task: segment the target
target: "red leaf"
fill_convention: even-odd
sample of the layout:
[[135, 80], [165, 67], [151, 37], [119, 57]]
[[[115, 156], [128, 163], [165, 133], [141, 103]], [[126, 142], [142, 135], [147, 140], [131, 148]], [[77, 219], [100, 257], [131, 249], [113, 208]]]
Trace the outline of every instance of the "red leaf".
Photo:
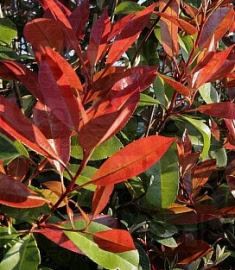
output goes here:
[[23, 184], [14, 180], [14, 179], [4, 174], [0, 173], [0, 203], [11, 207], [20, 208], [31, 208], [38, 207], [44, 205], [46, 201], [44, 198], [40, 197], [34, 192], [29, 189]]
[[106, 160], [92, 178], [91, 181], [92, 183], [103, 186], [106, 185], [118, 183], [126, 180], [141, 173], [146, 170], [159, 160], [165, 153], [175, 139], [161, 136], [148, 136], [150, 137], [143, 138], [133, 142], [122, 149]]
[[196, 28], [191, 24], [184, 20], [177, 17], [177, 16], [166, 14], [168, 13], [157, 12], [153, 12], [156, 14], [169, 21], [175, 25], [182, 29], [187, 33], [190, 35], [193, 35], [197, 33], [198, 32]]
[[205, 57], [202, 60], [191, 72], [192, 79], [191, 84], [192, 89], [197, 89], [202, 85], [207, 82], [209, 82], [214, 75], [223, 65], [231, 52], [233, 48], [233, 46], [231, 46], [225, 50], [217, 52], [211, 52], [207, 53]]
[[18, 157], [13, 160], [7, 165], [7, 174], [13, 178], [13, 179], [18, 181], [22, 181], [26, 175], [29, 169], [30, 164], [30, 160], [26, 158], [20, 157]]
[[76, 34], [76, 37], [79, 39], [83, 39], [85, 26], [89, 18], [89, 2], [88, 0], [84, 0], [79, 3], [79, 5], [72, 13], [68, 18], [68, 20], [70, 23], [73, 29]]
[[181, 265], [184, 264], [189, 264], [205, 256], [205, 255], [213, 250], [209, 244], [207, 242], [199, 240], [188, 240], [181, 243], [175, 248], [170, 251], [167, 251], [164, 253], [166, 257], [171, 258], [169, 259], [174, 259], [175, 255], [178, 254], [178, 259], [177, 263]]
[[188, 87], [187, 87], [181, 83], [176, 81], [172, 78], [166, 76], [160, 73], [157, 73], [158, 75], [159, 76], [169, 85], [178, 93], [184, 96], [188, 96], [190, 95], [190, 91]]
[[27, 40], [31, 43], [35, 50], [40, 50], [41, 47], [45, 47], [48, 46], [52, 48], [57, 50], [59, 52], [63, 49], [64, 43], [64, 35], [60, 25], [57, 21], [49, 19], [41, 18], [32, 21], [26, 24], [24, 28], [24, 35]]
[[[68, 63], [58, 54], [47, 51], [47, 54], [42, 55], [39, 72], [39, 83], [44, 99], [45, 103], [51, 110], [60, 121], [74, 130], [77, 130], [78, 125], [80, 118], [79, 112], [83, 110], [80, 99], [79, 94], [76, 89], [81, 90], [81, 85], [80, 81], [74, 71]], [[85, 113], [83, 112], [82, 116], [84, 117]]]
[[97, 186], [97, 187], [93, 196], [92, 205], [92, 213], [94, 217], [98, 215], [106, 206], [113, 191], [114, 185], [107, 185], [105, 186]]
[[235, 104], [234, 104], [230, 102], [220, 102], [218, 103], [214, 103], [202, 105], [196, 109], [196, 110], [200, 112], [214, 117], [221, 118], [234, 119], [235, 117]]
[[94, 148], [113, 136], [125, 125], [130, 118], [134, 111], [139, 100], [139, 90], [132, 91], [132, 86], [125, 88], [121, 91], [111, 91], [105, 99], [101, 100], [94, 105], [91, 109], [88, 114], [89, 121], [85, 125], [82, 123], [80, 124], [79, 133], [78, 139], [80, 144], [84, 150], [89, 151], [93, 150]]
[[225, 34], [230, 27], [234, 20], [234, 11], [232, 6], [230, 7], [222, 7], [216, 8], [214, 12], [208, 17], [206, 22], [203, 28], [201, 35], [200, 34], [199, 45], [200, 49], [206, 48], [210, 46], [212, 40], [215, 45]]
[[[137, 38], [148, 22], [151, 15], [156, 5], [156, 3], [155, 3], [147, 7], [143, 10], [132, 16], [128, 16], [129, 20], [123, 25], [125, 27], [123, 27], [113, 43], [110, 47], [110, 49], [106, 63], [107, 64], [112, 64], [118, 60], [123, 54], [134, 42]], [[116, 26], [114, 30], [118, 30]], [[111, 35], [113, 36], [112, 32]]]
[[14, 105], [4, 97], [0, 96], [0, 125], [2, 129], [3, 129], [13, 137], [21, 142], [28, 147], [42, 155], [51, 158], [55, 159], [59, 161], [63, 164], [63, 163], [50, 145], [45, 137], [37, 127], [33, 124], [30, 121], [25, 115], [23, 115], [19, 108]]
[[98, 232], [93, 234], [94, 240], [95, 243], [102, 249], [110, 252], [119, 253], [137, 249], [136, 248], [134, 244], [131, 235], [126, 231], [117, 229], [113, 229], [111, 230], [104, 231]]
[[87, 55], [89, 62], [90, 67], [93, 69], [93, 67], [102, 57], [107, 50], [108, 48], [108, 37], [111, 30], [111, 23], [108, 14], [107, 9], [105, 9], [101, 17], [96, 21], [91, 30], [90, 37], [90, 39], [87, 51]]
[[33, 72], [22, 64], [19, 63], [14, 61], [0, 60], [0, 77], [13, 80], [18, 80], [23, 83], [23, 84], [29, 91], [35, 97], [42, 101], [43, 99], [38, 83], [38, 78], [37, 74]]
[[[62, 161], [66, 164], [69, 162], [70, 154], [70, 139], [71, 133], [68, 127], [66, 126], [60, 121], [55, 116], [47, 106], [38, 101], [33, 111], [33, 119], [34, 123], [40, 130], [44, 134], [48, 141], [48, 142], [55, 151]], [[52, 161], [57, 169], [58, 171], [62, 172], [65, 168], [56, 161]]]
[[83, 254], [83, 253], [64, 233], [62, 229], [52, 228], [46, 228], [46, 227], [39, 230], [34, 231], [43, 235], [50, 240], [61, 247], [76, 253]]
[[[160, 28], [161, 32], [162, 44], [166, 53], [170, 56], [172, 57], [178, 54], [179, 49], [178, 38], [178, 26], [170, 20], [166, 19], [162, 16], [160, 20]], [[164, 13], [170, 16], [177, 17], [179, 16], [179, 9], [180, 1], [178, 0], [174, 0], [176, 1], [171, 1], [170, 5], [167, 8]], [[162, 11], [163, 9], [169, 1], [167, 0], [160, 0], [159, 3], [159, 11]]]

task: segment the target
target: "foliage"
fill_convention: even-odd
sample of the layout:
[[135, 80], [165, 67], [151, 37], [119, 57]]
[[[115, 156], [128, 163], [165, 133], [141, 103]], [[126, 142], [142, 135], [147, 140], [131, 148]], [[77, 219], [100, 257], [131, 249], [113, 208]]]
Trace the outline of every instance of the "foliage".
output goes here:
[[0, 269], [69, 269], [110, 269], [142, 269], [146, 270], [169, 269], [230, 269], [235, 254], [234, 225], [235, 166], [234, 161], [235, 141], [234, 68], [235, 64], [233, 35], [234, 27], [234, 7], [231, 0], [209, 1], [192, 1], [167, 0], [134, 2], [126, 1], [71, 1], [40, 0], [36, 1], [7, 1], [2, 7], [2, 17], [0, 21], [0, 73], [1, 81], [0, 104], [0, 240]]

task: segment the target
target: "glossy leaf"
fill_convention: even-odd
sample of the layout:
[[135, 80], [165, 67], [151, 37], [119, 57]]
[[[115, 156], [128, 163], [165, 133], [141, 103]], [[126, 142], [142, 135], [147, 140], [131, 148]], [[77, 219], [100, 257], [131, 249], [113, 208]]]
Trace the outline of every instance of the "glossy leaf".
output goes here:
[[0, 269], [3, 270], [16, 269], [20, 270], [24, 270], [25, 268], [30, 269], [38, 269], [41, 260], [40, 259], [40, 253], [35, 239], [33, 235], [29, 234], [24, 237], [20, 239], [18, 239], [16, 243], [7, 251], [2, 260], [0, 264]]
[[[76, 131], [80, 120], [79, 114], [81, 107], [79, 97], [76, 99], [73, 87], [69, 78], [70, 70], [68, 70], [68, 65], [63, 65], [65, 61], [59, 56], [55, 59], [51, 58], [48, 54], [42, 56], [39, 72], [39, 83], [42, 93], [44, 97], [45, 103], [51, 110], [54, 115], [62, 122], [66, 125]], [[59, 63], [57, 60], [58, 59], [62, 60]], [[67, 72], [63, 72], [66, 70], [67, 68]]]
[[210, 80], [214, 75], [223, 65], [231, 52], [233, 48], [233, 46], [231, 46], [225, 50], [217, 52], [210, 52], [205, 55], [205, 56], [192, 71], [191, 74], [192, 78], [191, 85], [192, 88], [197, 89], [202, 85], [205, 83], [210, 81]]
[[93, 234], [95, 244], [96, 243], [102, 249], [110, 252], [119, 253], [128, 251], [136, 249], [131, 236], [127, 231], [117, 229], [114, 229], [105, 231], [98, 232]]
[[226, 33], [230, 27], [234, 19], [234, 11], [232, 7], [219, 7], [208, 17], [204, 26], [201, 35], [200, 34], [199, 45], [200, 49], [206, 48], [209, 47], [211, 42], [212, 42], [212, 40], [215, 45]]
[[174, 79], [161, 74], [162, 73], [157, 73], [158, 75], [159, 76], [169, 85], [178, 93], [184, 96], [189, 96], [190, 94], [190, 89], [181, 83], [174, 80]]
[[17, 37], [17, 29], [15, 24], [9, 18], [5, 17], [6, 18], [1, 17], [0, 20], [0, 33], [1, 31], [0, 43], [5, 45], [6, 44], [10, 45], [13, 39]]
[[145, 8], [137, 3], [129, 1], [123, 1], [125, 2], [121, 2], [115, 9], [114, 14], [129, 14], [134, 12], [143, 10]]
[[57, 21], [50, 19], [43, 18], [39, 18], [27, 23], [24, 28], [24, 36], [31, 44], [35, 50], [41, 50], [41, 48], [48, 46], [55, 50], [59, 52], [63, 49], [64, 43], [64, 35], [60, 25]]
[[29, 170], [30, 164], [30, 160], [26, 158], [22, 157], [17, 157], [19, 158], [16, 158], [9, 163], [7, 165], [7, 174], [13, 178], [14, 180], [18, 181], [22, 181], [25, 177]]
[[[164, 49], [167, 54], [172, 57], [176, 55], [177, 55], [178, 51], [179, 51], [178, 38], [178, 26], [170, 21], [170, 20], [166, 19], [163, 17], [161, 17], [160, 21], [160, 25], [162, 44]], [[175, 0], [177, 1], [172, 1], [164, 12], [166, 14], [170, 16], [177, 17], [179, 16], [179, 0]], [[159, 11], [161, 12], [168, 2], [168, 0], [160, 0], [159, 3]]]
[[111, 30], [111, 23], [108, 14], [107, 10], [105, 9], [101, 17], [96, 21], [91, 30], [89, 43], [87, 51], [87, 55], [89, 62], [90, 67], [93, 69], [93, 67], [101, 58], [104, 54], [108, 48], [108, 36]]
[[19, 151], [17, 149], [10, 140], [6, 137], [0, 134], [0, 160], [10, 159], [16, 157], [20, 155]]
[[174, 142], [174, 138], [168, 138], [160, 136], [150, 136], [131, 143], [116, 153], [103, 163], [103, 164], [91, 179], [91, 182], [98, 185], [103, 185], [119, 183], [139, 174], [147, 169], [159, 160], [165, 153], [170, 146]]
[[4, 174], [0, 173], [0, 202], [1, 204], [13, 207], [20, 208], [32, 208], [42, 206], [46, 201], [44, 198], [40, 197], [34, 192], [30, 190], [23, 184], [14, 180], [13, 178]]
[[94, 193], [92, 201], [92, 212], [93, 216], [97, 216], [98, 214], [102, 212], [102, 211], [106, 206], [107, 205], [114, 188], [114, 185], [107, 185], [105, 186], [97, 186], [97, 187]]
[[132, 86], [131, 86], [121, 91], [113, 91], [109, 93], [106, 98], [95, 104], [91, 109], [88, 114], [89, 120], [86, 125], [80, 124], [78, 140], [84, 151], [90, 151], [116, 134], [127, 122], [130, 118], [136, 107], [139, 99], [139, 91], [137, 87], [133, 92]]
[[213, 103], [199, 106], [196, 110], [197, 110], [202, 113], [215, 117], [219, 118], [234, 119], [235, 117], [235, 104], [234, 104], [230, 102], [220, 102], [218, 103]]
[[150, 184], [147, 190], [146, 194], [146, 198], [151, 208], [158, 209], [162, 209], [166, 208], [174, 202], [178, 193], [179, 177], [178, 160], [175, 151], [170, 147], [163, 157], [153, 166], [145, 173], [150, 177]]
[[18, 140], [28, 147], [42, 155], [47, 157], [52, 158], [63, 163], [50, 145], [45, 137], [37, 127], [33, 124], [30, 121], [27, 117], [23, 115], [19, 109], [8, 100], [1, 96], [0, 99], [0, 125], [2, 129], [3, 129], [17, 140]]
[[116, 38], [112, 45], [111, 44], [106, 64], [111, 64], [117, 61], [127, 50], [134, 42], [140, 33], [144, 28], [148, 22], [151, 15], [156, 5], [157, 4], [153, 4], [136, 14], [131, 17], [129, 21], [125, 23], [125, 25], [118, 36]]

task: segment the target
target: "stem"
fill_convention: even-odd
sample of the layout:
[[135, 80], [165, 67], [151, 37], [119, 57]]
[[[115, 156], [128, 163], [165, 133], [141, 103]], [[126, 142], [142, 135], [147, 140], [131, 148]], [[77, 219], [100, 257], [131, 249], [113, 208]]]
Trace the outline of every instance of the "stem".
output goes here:
[[[133, 66], [134, 63], [141, 50], [143, 46], [146, 42], [152, 33], [156, 25], [160, 20], [160, 16], [157, 16], [157, 17], [150, 28], [149, 29], [141, 43], [136, 52], [131, 62], [131, 66]], [[173, 0], [169, 0], [168, 2], [162, 10], [161, 12], [165, 12], [166, 10], [169, 6]]]

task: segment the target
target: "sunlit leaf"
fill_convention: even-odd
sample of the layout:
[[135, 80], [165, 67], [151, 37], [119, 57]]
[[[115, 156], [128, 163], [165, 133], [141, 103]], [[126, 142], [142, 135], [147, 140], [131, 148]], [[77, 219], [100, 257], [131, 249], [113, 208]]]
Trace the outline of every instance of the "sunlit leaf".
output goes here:
[[220, 102], [216, 103], [213, 103], [199, 106], [196, 110], [197, 110], [200, 112], [211, 116], [220, 118], [233, 119], [235, 118], [235, 104], [230, 102]]
[[11, 44], [12, 39], [16, 38], [17, 36], [17, 30], [16, 26], [13, 22], [13, 21], [8, 18], [3, 18], [1, 15], [0, 22], [0, 33], [1, 31], [0, 42], [2, 44]]

